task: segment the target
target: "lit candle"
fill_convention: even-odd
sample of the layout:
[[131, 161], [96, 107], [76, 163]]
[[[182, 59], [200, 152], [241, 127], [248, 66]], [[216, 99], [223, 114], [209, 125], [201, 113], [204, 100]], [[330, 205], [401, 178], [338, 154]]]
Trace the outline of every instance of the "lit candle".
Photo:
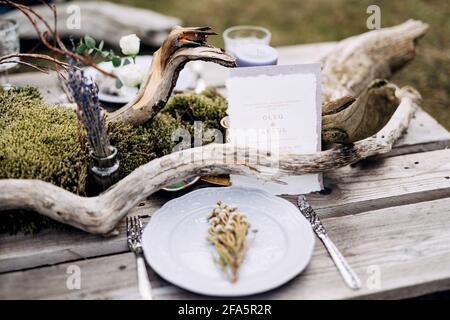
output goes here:
[[276, 49], [267, 45], [258, 43], [253, 43], [240, 46], [235, 49], [233, 53], [236, 59], [236, 63], [238, 67], [244, 67], [263, 66], [276, 65], [278, 58], [278, 53]]

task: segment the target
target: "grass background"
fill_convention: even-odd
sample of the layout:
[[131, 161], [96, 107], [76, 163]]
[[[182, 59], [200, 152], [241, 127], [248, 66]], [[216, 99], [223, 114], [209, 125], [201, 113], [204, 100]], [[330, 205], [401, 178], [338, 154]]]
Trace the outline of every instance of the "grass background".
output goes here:
[[[381, 9], [381, 19], [382, 27], [398, 24], [410, 18], [419, 19], [429, 24], [430, 28], [426, 36], [422, 39], [414, 61], [394, 77], [393, 81], [400, 85], [414, 85], [425, 98], [421, 106], [450, 131], [450, 0], [387, 0], [383, 1], [365, 0], [226, 0], [109, 0], [111, 1], [150, 9], [182, 19], [185, 26], [211, 26], [220, 35], [227, 27], [240, 24], [253, 24], [268, 27], [272, 33], [272, 45], [278, 46], [338, 40], [367, 31], [366, 22], [368, 15], [365, 11], [370, 4], [377, 4]], [[210, 42], [215, 45], [223, 46], [222, 36], [210, 37]]]

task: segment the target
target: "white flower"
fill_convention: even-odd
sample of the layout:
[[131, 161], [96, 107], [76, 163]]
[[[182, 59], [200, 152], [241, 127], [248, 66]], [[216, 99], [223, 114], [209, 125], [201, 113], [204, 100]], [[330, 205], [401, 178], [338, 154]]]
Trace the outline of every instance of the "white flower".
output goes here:
[[141, 66], [134, 64], [128, 64], [126, 65], [121, 67], [118, 71], [118, 76], [120, 80], [125, 86], [130, 87], [135, 87], [141, 84], [144, 79], [145, 75], [145, 70], [146, 69]]
[[129, 34], [131, 35], [123, 36], [120, 40], [120, 46], [121, 50], [124, 55], [132, 56], [136, 56], [139, 52], [140, 48], [140, 39], [135, 35], [137, 34]]

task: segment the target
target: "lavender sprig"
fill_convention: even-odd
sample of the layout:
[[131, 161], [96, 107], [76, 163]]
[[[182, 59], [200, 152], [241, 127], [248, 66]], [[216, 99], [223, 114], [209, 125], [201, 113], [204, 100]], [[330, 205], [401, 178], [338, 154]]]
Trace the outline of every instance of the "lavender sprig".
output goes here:
[[95, 156], [100, 157], [106, 157], [111, 155], [111, 151], [110, 144], [106, 129], [105, 123], [101, 113], [101, 109], [99, 103], [98, 94], [99, 90], [97, 85], [91, 78], [87, 78], [84, 74], [84, 71], [78, 67], [72, 59], [68, 59], [70, 66], [68, 73], [68, 78], [66, 84], [70, 94], [77, 105], [77, 114], [84, 126], [87, 132], [88, 143]]

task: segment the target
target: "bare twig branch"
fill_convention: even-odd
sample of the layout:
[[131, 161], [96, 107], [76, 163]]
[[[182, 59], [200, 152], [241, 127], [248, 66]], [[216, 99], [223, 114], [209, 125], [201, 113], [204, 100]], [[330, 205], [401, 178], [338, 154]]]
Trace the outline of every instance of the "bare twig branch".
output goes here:
[[40, 72], [48, 74], [49, 73], [47, 69], [42, 68], [38, 66], [27, 62], [22, 61], [18, 60], [20, 61], [10, 60], [12, 61], [5, 61], [2, 63], [15, 63], [27, 66], [32, 68]]
[[4, 63], [15, 62], [20, 62], [16, 60], [12, 61], [8, 61], [9, 59], [18, 58], [29, 58], [41, 60], [45, 60], [56, 64], [61, 67], [66, 68], [69, 66], [66, 62], [63, 62], [55, 58], [45, 54], [25, 53], [19, 53], [15, 54], [11, 54], [0, 57], [0, 64]]
[[[0, 0], [0, 4], [4, 4], [12, 7], [22, 12], [27, 18], [32, 25], [36, 32], [40, 41], [51, 51], [61, 55], [70, 57], [76, 61], [86, 66], [90, 66], [106, 76], [117, 78], [114, 74], [101, 68], [93, 62], [91, 58], [87, 56], [82, 56], [67, 49], [59, 36], [57, 29], [57, 17], [56, 8], [52, 5], [46, 3], [53, 12], [54, 18], [54, 28], [52, 28], [48, 22], [39, 14], [31, 8], [31, 7], [8, 0]], [[46, 30], [41, 30], [38, 25], [36, 19], [45, 25], [44, 26]], [[54, 44], [50, 44], [49, 37], [53, 38]]]

